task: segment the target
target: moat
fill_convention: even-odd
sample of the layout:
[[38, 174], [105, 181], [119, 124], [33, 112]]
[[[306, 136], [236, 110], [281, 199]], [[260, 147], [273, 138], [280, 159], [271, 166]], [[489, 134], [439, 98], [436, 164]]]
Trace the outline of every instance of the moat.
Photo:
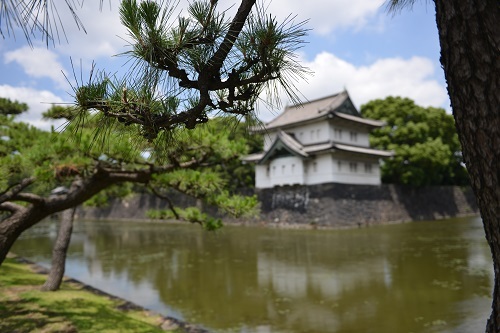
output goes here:
[[[468, 332], [483, 331], [491, 303], [492, 275], [491, 257], [480, 219], [475, 217], [344, 230], [287, 230], [252, 227], [226, 227], [216, 233], [206, 232], [196, 225], [175, 225], [162, 223], [103, 221], [77, 221], [68, 255], [66, 274], [88, 284], [136, 303], [147, 308], [197, 324], [215, 332], [263, 333], [350, 332]], [[55, 222], [47, 221], [29, 230], [14, 246], [13, 252], [47, 266], [50, 261], [51, 245], [58, 229]]]

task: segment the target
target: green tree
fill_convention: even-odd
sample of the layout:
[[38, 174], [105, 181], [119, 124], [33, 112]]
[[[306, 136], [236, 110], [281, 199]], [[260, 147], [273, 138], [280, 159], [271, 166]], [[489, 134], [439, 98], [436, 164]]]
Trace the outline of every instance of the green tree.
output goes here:
[[[262, 151], [263, 147], [263, 138], [260, 136], [256, 136], [249, 132], [249, 127], [258, 125], [250, 119], [246, 121], [239, 121], [238, 119], [223, 117], [218, 117], [211, 120], [211, 128], [216, 131], [228, 131], [230, 140], [243, 140], [248, 148], [248, 153], [256, 153]], [[226, 181], [230, 191], [236, 191], [244, 189], [253, 188], [255, 183], [255, 173], [254, 166], [250, 164], [245, 164], [239, 159], [234, 159], [223, 163], [215, 163], [216, 170], [219, 171]]]
[[19, 101], [12, 101], [9, 99], [4, 98], [0, 97], [0, 116], [15, 115], [17, 115], [28, 110], [28, 108], [27, 104], [18, 102]]
[[453, 116], [446, 114], [444, 109], [430, 107], [426, 108], [416, 105], [411, 99], [398, 97], [388, 97], [382, 100], [378, 99], [361, 106], [361, 112], [365, 117], [385, 121], [387, 125], [370, 133], [370, 141], [372, 146], [379, 149], [392, 150], [396, 153], [393, 158], [384, 161], [382, 168], [382, 180], [386, 183], [394, 183], [414, 186], [435, 185], [468, 185], [468, 179], [466, 170], [462, 163], [460, 145], [456, 131]]
[[[441, 62], [447, 83], [447, 87], [465, 162], [480, 210], [486, 236], [492, 252], [495, 280], [493, 295], [492, 312], [487, 324], [486, 333], [500, 332], [500, 181], [500, 93], [500, 26], [498, 22], [500, 15], [500, 3], [496, 0], [471, 1], [465, 0], [446, 1], [435, 0], [436, 19], [441, 49]], [[417, 0], [388, 0], [391, 10], [396, 10], [412, 4]]]
[[[0, 217], [0, 260], [4, 259], [9, 249], [20, 234], [49, 215], [67, 210], [90, 200], [103, 191], [109, 191], [123, 184], [131, 183], [156, 193], [162, 193], [168, 188], [170, 194], [183, 193], [203, 200], [209, 204], [219, 207], [223, 212], [236, 216], [255, 213], [257, 202], [255, 198], [232, 195], [226, 189], [226, 183], [220, 173], [215, 170], [213, 161], [225, 162], [237, 158], [247, 150], [244, 140], [228, 139], [228, 131], [213, 131], [208, 123], [192, 131], [178, 130], [168, 133], [175, 136], [175, 144], [159, 145], [137, 136], [135, 128], [118, 123], [108, 135], [105, 145], [98, 143], [95, 136], [101, 125], [100, 115], [90, 114], [78, 118], [86, 124], [70, 125], [64, 133], [44, 132], [14, 121], [11, 117], [0, 117], [0, 128], [11, 148], [0, 157], [1, 174], [0, 181]], [[210, 230], [219, 226], [221, 222], [195, 209], [182, 210], [176, 207], [175, 214], [179, 218], [201, 224]], [[66, 191], [51, 194], [53, 189], [65, 185]], [[74, 125], [80, 128], [75, 139]]]

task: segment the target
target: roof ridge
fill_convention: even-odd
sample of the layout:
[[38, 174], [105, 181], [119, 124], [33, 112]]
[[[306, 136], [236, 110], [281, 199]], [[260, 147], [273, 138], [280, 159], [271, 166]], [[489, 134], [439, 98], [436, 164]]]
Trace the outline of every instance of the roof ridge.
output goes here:
[[314, 103], [319, 101], [328, 99], [339, 96], [340, 95], [345, 93], [348, 97], [348, 94], [346, 90], [344, 90], [342, 91], [328, 96], [317, 98], [312, 100], [308, 100], [306, 101], [308, 102], [304, 103], [293, 104], [285, 107], [285, 110], [289, 108], [302, 106], [308, 104]]
[[[307, 118], [311, 119], [321, 115], [325, 113], [325, 109], [313, 106], [318, 103], [322, 104], [326, 103], [330, 105], [339, 104], [338, 101], [340, 99], [344, 100], [349, 99], [349, 94], [345, 89], [344, 91], [324, 97], [309, 101], [307, 103], [291, 105], [292, 106], [286, 106], [280, 114], [276, 117], [265, 124], [265, 127], [270, 126], [274, 127], [274, 124], [278, 123], [288, 123], [291, 121], [289, 119], [292, 115], [294, 119], [299, 114], [303, 114], [306, 109], [311, 109], [310, 111], [314, 110], [317, 112], [308, 112], [309, 116]], [[303, 118], [303, 116], [299, 116], [299, 118]]]

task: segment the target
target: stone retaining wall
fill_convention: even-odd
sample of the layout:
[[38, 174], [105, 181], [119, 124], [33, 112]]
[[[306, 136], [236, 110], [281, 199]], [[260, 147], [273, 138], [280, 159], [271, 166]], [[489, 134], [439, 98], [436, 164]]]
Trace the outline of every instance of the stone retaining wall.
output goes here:
[[[306, 225], [330, 227], [347, 227], [419, 220], [430, 220], [460, 216], [478, 214], [477, 206], [471, 189], [453, 186], [427, 187], [417, 189], [394, 185], [352, 185], [331, 183], [311, 186], [288, 186], [257, 190], [255, 191], [261, 203], [261, 213], [259, 218], [250, 220], [238, 220], [237, 222], [268, 224]], [[115, 219], [146, 219], [146, 210], [151, 209], [166, 208], [165, 202], [155, 197], [143, 194], [119, 200], [113, 200], [107, 208], [86, 208], [78, 212], [79, 218], [96, 219], [104, 218]], [[197, 204], [196, 200], [178, 194], [170, 196], [174, 204], [184, 206]], [[245, 190], [248, 195], [253, 191]], [[236, 222], [228, 219], [226, 222]]]
[[430, 220], [460, 216], [478, 214], [477, 206], [471, 189], [452, 186], [426, 187], [418, 189], [393, 185], [383, 185], [377, 186], [367, 185], [323, 184], [311, 186], [292, 186], [259, 190], [258, 195], [262, 205], [262, 212], [261, 216], [264, 220], [276, 222], [310, 224], [320, 226], [330, 226], [337, 227], [376, 224], [420, 220]]

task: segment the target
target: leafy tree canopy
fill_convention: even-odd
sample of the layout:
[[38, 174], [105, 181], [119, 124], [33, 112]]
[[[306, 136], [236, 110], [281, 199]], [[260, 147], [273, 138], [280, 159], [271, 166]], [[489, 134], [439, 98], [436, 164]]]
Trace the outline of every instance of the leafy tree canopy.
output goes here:
[[392, 150], [396, 153], [393, 158], [386, 160], [382, 167], [382, 181], [388, 183], [396, 183], [414, 186], [437, 185], [468, 185], [468, 178], [465, 167], [463, 166], [459, 142], [455, 127], [453, 116], [446, 113], [444, 109], [430, 107], [426, 108], [416, 105], [411, 99], [398, 97], [387, 97], [385, 100], [378, 99], [361, 106], [361, 112], [364, 117], [385, 121], [387, 125], [372, 132], [370, 138], [371, 144], [374, 148]]
[[[211, 118], [210, 128], [217, 132], [220, 131], [227, 131], [229, 140], [243, 140], [246, 145], [246, 151], [250, 154], [262, 151], [263, 147], [263, 140], [262, 136], [256, 136], [249, 132], [248, 128], [257, 124], [253, 123], [248, 123], [251, 119], [243, 122], [233, 118], [223, 117], [217, 117], [212, 119]], [[246, 188], [253, 188], [255, 183], [255, 173], [254, 166], [248, 163], [243, 164], [240, 159], [230, 159], [232, 160], [218, 161], [221, 163], [214, 163], [214, 168], [219, 171], [227, 183], [228, 190], [237, 191]]]

